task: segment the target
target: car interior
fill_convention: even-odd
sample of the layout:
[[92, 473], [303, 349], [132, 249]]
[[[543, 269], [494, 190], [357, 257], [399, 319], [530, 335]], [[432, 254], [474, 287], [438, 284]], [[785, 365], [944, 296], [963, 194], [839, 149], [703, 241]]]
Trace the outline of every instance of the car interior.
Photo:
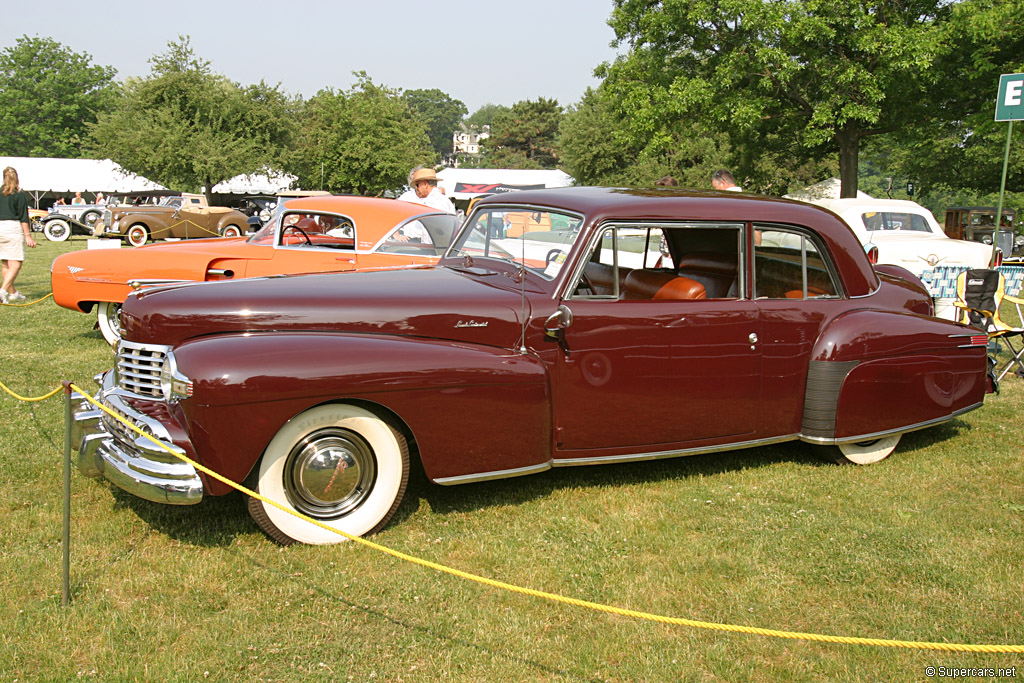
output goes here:
[[[734, 299], [743, 297], [745, 279], [742, 259], [744, 226], [737, 224], [717, 224], [704, 226], [609, 227], [598, 241], [574, 291], [573, 297], [632, 301]], [[837, 296], [838, 291], [829, 266], [812, 238], [798, 230], [775, 226], [754, 226], [754, 264], [749, 292], [756, 299], [799, 299]]]

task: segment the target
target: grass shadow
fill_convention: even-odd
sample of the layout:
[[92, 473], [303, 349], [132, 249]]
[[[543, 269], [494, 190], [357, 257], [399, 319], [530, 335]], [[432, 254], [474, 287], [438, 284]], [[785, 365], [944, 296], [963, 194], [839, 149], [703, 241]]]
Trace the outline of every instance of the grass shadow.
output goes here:
[[[768, 446], [651, 461], [575, 467], [559, 467], [530, 476], [453, 486], [438, 486], [429, 481], [421, 468], [415, 482], [411, 478], [407, 498], [414, 499], [418, 496], [428, 502], [432, 510], [439, 513], [470, 512], [494, 506], [513, 505], [544, 498], [559, 490], [616, 487], [687, 479], [693, 477], [712, 477], [723, 473], [762, 468], [787, 463], [816, 468], [830, 465], [815, 446], [796, 441]], [[415, 509], [415, 502], [407, 501], [410, 508]]]

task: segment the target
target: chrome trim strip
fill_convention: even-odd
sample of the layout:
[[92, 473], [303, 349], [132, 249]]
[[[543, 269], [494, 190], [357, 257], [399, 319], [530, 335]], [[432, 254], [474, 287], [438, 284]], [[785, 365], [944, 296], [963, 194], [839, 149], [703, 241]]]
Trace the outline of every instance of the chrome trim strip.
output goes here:
[[984, 403], [980, 402], [951, 413], [950, 415], [899, 428], [868, 434], [834, 439], [800, 435], [800, 440], [817, 445], [831, 445], [872, 440], [892, 435], [907, 433], [923, 429], [949, 421], [966, 413], [982, 407]]
[[581, 458], [555, 459], [552, 465], [559, 467], [627, 462], [646, 461], [743, 449], [775, 444], [795, 440], [800, 436], [797, 434], [740, 442], [732, 442], [714, 446], [632, 454], [624, 454], [612, 456], [598, 456]]
[[550, 460], [542, 464], [519, 468], [467, 475], [432, 479], [433, 482], [442, 485], [450, 485], [488, 481], [514, 477], [537, 473], [548, 470], [552, 467], [552, 461]]

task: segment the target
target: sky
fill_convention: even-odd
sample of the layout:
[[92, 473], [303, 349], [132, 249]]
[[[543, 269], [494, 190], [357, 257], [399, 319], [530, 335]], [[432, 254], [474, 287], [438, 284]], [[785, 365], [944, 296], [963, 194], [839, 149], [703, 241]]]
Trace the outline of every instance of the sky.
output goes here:
[[78, 53], [88, 53], [93, 64], [115, 67], [118, 80], [150, 75], [150, 57], [166, 51], [168, 42], [188, 35], [195, 55], [210, 62], [211, 70], [244, 85], [265, 81], [290, 94], [309, 98], [322, 88], [347, 89], [355, 82], [352, 71], [365, 71], [375, 83], [402, 89], [438, 89], [463, 102], [471, 113], [487, 102], [509, 106], [521, 100], [556, 99], [563, 107], [578, 102], [587, 88], [600, 83], [592, 74], [597, 65], [615, 58], [614, 33], [607, 24], [613, 0], [519, 0], [515, 2], [400, 0], [288, 0], [283, 2], [192, 0], [162, 3], [107, 1], [38, 0], [19, 4], [0, 24], [0, 49], [11, 47], [23, 35], [51, 38]]

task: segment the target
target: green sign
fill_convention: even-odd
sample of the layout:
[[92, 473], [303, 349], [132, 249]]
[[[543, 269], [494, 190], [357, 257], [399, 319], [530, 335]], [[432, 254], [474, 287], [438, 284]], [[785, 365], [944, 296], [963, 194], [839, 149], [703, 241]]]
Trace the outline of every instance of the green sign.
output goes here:
[[1005, 74], [1000, 76], [999, 89], [996, 104], [995, 121], [1005, 121], [1024, 120], [1024, 74]]

